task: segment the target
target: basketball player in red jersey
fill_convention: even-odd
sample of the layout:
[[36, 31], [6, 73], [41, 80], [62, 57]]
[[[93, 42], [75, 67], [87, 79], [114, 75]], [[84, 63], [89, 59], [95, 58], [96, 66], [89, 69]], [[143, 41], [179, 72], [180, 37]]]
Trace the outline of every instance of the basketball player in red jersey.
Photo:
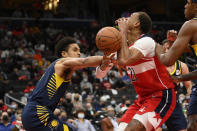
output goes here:
[[[196, 62], [197, 60], [197, 9], [197, 0], [187, 0], [187, 2], [185, 6], [185, 17], [189, 20], [184, 23], [179, 32], [178, 35], [177, 39], [175, 41], [172, 46], [167, 53], [164, 53], [162, 47], [158, 45], [157, 45], [156, 49], [156, 53], [160, 61], [164, 64], [168, 66], [171, 65], [173, 65], [178, 58], [183, 52], [187, 51], [188, 47], [190, 47], [190, 49], [195, 56]], [[196, 131], [197, 127], [197, 87], [195, 84], [192, 88], [192, 92], [190, 98], [189, 108], [188, 113], [189, 117], [188, 118], [188, 131]], [[194, 71], [188, 74], [177, 77], [177, 81], [197, 80], [197, 70]]]
[[[144, 12], [135, 12], [128, 18], [121, 18], [116, 21], [118, 25], [120, 31], [122, 35], [122, 43], [121, 48], [118, 54], [118, 65], [125, 67], [130, 78], [138, 95], [138, 99], [130, 106], [121, 119], [121, 123], [119, 124], [118, 131], [151, 131], [156, 129], [162, 125], [169, 117], [173, 111], [176, 104], [176, 97], [174, 89], [174, 85], [170, 78], [165, 66], [161, 64], [155, 55], [155, 48], [156, 44], [154, 40], [150, 37], [146, 35], [152, 28], [152, 22], [149, 16]], [[100, 66], [100, 70], [98, 66], [97, 68], [97, 77], [103, 77], [110, 68], [106, 68], [106, 71], [102, 71], [103, 64]], [[98, 72], [101, 72], [99, 76]]]

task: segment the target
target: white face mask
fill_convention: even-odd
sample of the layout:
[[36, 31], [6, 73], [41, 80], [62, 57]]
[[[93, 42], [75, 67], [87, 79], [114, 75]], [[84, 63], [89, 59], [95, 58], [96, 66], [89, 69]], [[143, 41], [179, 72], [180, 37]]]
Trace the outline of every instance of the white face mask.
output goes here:
[[83, 113], [79, 113], [78, 115], [78, 119], [79, 118], [83, 119], [85, 115]]

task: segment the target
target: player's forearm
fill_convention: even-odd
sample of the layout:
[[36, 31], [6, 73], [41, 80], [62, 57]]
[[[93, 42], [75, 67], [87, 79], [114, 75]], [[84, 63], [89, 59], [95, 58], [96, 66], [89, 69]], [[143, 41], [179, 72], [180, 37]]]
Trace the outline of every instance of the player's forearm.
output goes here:
[[63, 63], [62, 63], [65, 67], [66, 68], [74, 68], [76, 69], [88, 67], [95, 67], [101, 64], [102, 60], [103, 60], [103, 56], [89, 56], [91, 57], [81, 58], [76, 58], [64, 59]]
[[180, 81], [184, 81], [195, 80], [197, 79], [197, 70], [193, 71], [187, 74], [179, 76], [178, 80]]
[[130, 53], [127, 43], [127, 36], [126, 38], [127, 34], [126, 32], [122, 32], [122, 43], [121, 48], [119, 52], [118, 60], [118, 64], [121, 66], [125, 66], [129, 57]]
[[160, 62], [166, 66], [170, 66], [174, 64], [176, 60], [173, 60], [172, 57], [168, 57], [166, 53], [164, 54], [160, 54], [158, 57], [158, 58], [160, 61]]
[[82, 66], [91, 67], [95, 67], [101, 64], [102, 60], [103, 60], [103, 56], [92, 56], [88, 57], [84, 58], [84, 59], [81, 64]]

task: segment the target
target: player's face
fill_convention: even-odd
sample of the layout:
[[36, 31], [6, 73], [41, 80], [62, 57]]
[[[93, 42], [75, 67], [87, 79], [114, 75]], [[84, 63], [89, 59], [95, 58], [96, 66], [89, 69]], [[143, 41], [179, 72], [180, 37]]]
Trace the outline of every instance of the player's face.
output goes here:
[[65, 55], [62, 57], [76, 57], [74, 58], [79, 57], [81, 56], [80, 49], [78, 45], [79, 44], [74, 43], [72, 44], [70, 44], [68, 48], [68, 51], [65, 51]]
[[168, 42], [167, 42], [163, 44], [163, 46], [165, 50], [166, 53], [171, 47], [173, 45]]
[[129, 30], [130, 30], [138, 26], [139, 20], [139, 15], [136, 11], [134, 14], [133, 12], [129, 18], [128, 23]]
[[196, 7], [196, 3], [192, 3], [191, 0], [187, 0], [187, 2], [185, 6], [185, 11], [184, 12], [186, 19], [190, 20], [191, 19], [195, 16], [195, 11], [196, 13], [195, 9]]

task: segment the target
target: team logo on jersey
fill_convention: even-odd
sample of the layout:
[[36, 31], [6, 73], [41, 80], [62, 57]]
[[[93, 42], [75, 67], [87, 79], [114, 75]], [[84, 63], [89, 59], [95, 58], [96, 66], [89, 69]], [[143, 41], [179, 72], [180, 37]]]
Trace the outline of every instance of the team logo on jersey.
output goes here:
[[143, 107], [138, 110], [143, 113], [144, 112], [146, 107]]
[[148, 119], [150, 123], [151, 123], [154, 128], [158, 127], [162, 121], [160, 114], [155, 112], [148, 112]]
[[181, 75], [180, 70], [176, 70], [176, 75], [180, 75], [180, 73]]
[[127, 67], [127, 72], [129, 75], [131, 81], [134, 82], [138, 79], [137, 78], [134, 70], [132, 67]]
[[58, 128], [56, 127], [60, 124], [59, 123], [58, 121], [54, 119], [55, 120], [53, 120], [50, 122], [49, 127], [53, 129], [56, 128]]

